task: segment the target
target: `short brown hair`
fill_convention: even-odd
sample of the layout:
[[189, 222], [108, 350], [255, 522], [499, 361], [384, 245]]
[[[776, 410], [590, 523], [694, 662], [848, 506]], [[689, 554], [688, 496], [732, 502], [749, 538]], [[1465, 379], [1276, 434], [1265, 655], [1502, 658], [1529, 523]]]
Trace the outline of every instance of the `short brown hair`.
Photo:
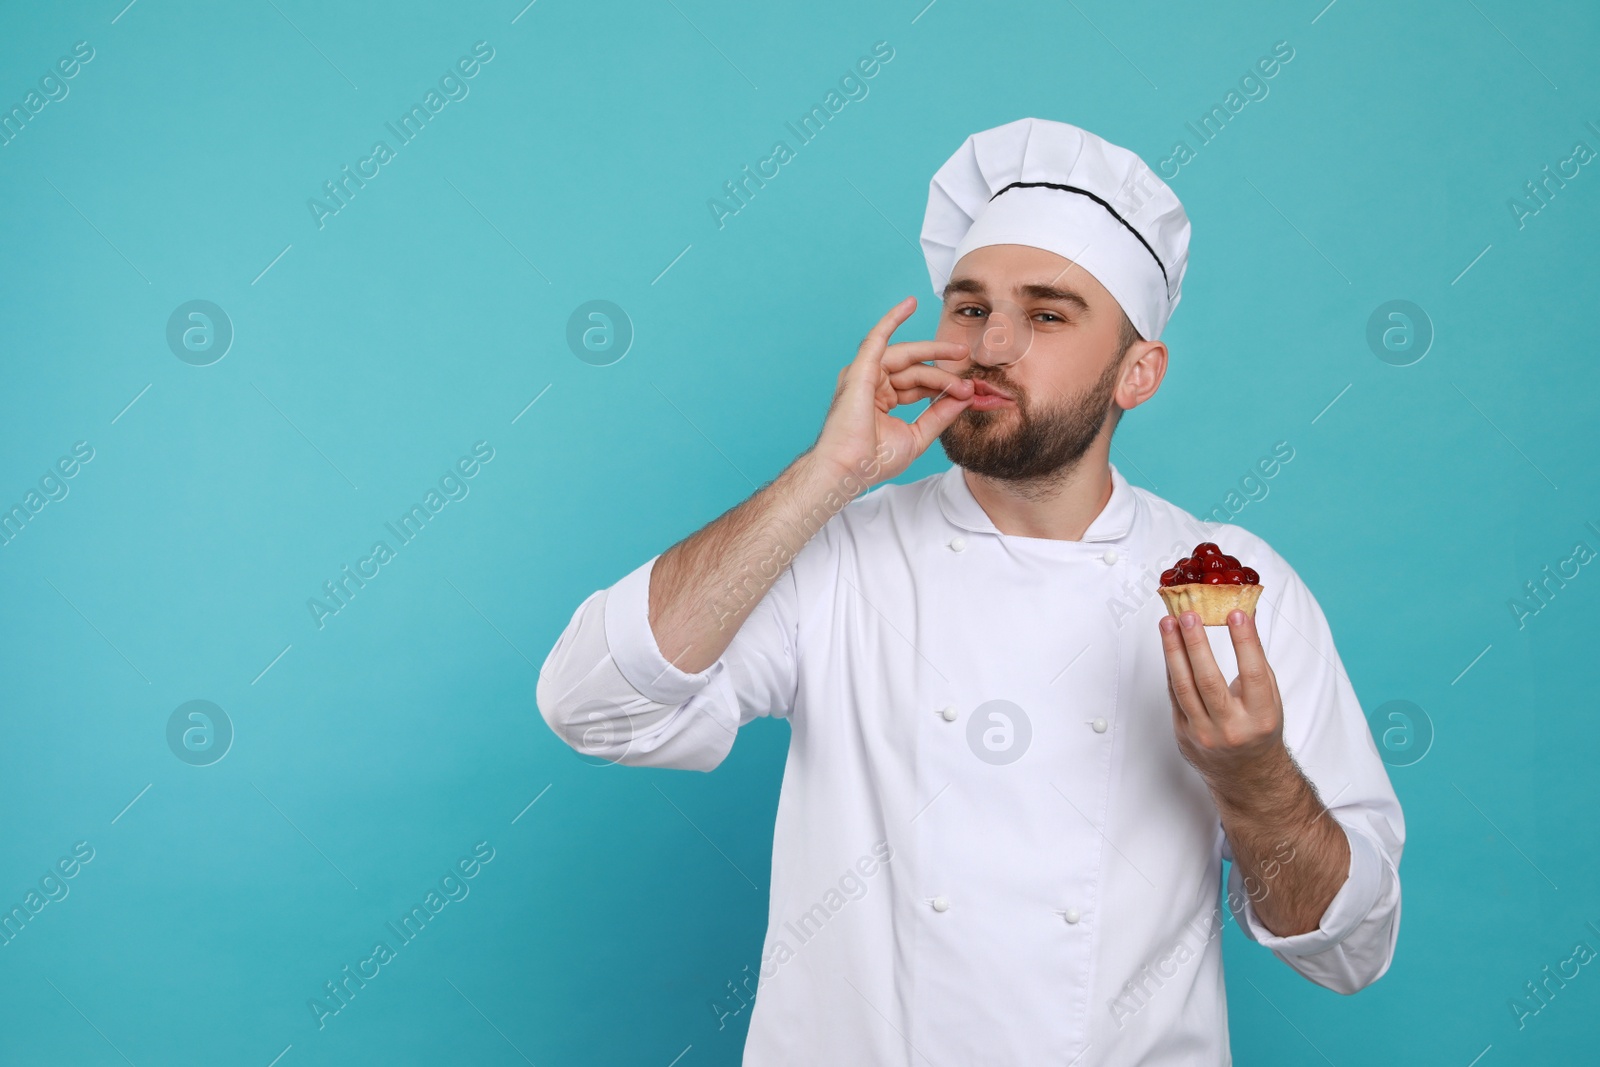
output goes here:
[[[1119, 368], [1127, 352], [1133, 343], [1144, 340], [1123, 310], [1119, 329], [1118, 352], [1112, 366]], [[1113, 422], [1113, 431], [1120, 422], [1123, 409], [1113, 404], [1115, 411]]]
[[1118, 357], [1125, 355], [1129, 347], [1135, 342], [1144, 340], [1132, 323], [1124, 311], [1122, 315], [1118, 343]]

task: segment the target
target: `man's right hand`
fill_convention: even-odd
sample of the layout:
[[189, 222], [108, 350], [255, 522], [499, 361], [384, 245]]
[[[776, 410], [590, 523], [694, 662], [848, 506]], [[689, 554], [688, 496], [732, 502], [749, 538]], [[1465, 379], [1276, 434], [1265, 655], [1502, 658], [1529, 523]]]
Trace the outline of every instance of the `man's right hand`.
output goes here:
[[[840, 476], [850, 475], [869, 486], [901, 474], [971, 404], [974, 388], [972, 381], [922, 361], [929, 360], [962, 361], [971, 357], [966, 343], [934, 340], [888, 343], [893, 333], [916, 309], [915, 297], [907, 297], [879, 320], [860, 345], [855, 359], [841, 371], [826, 421], [811, 452], [813, 459]], [[909, 423], [890, 414], [892, 408], [930, 397], [936, 398], [914, 422]]]
[[[750, 498], [660, 555], [651, 571], [648, 593], [648, 621], [664, 658], [686, 673], [702, 672], [721, 657], [748, 616], [816, 530], [864, 489], [846, 485], [849, 478], [865, 486], [899, 475], [972, 401], [974, 384], [952, 372], [924, 364], [923, 360], [965, 361], [971, 357], [964, 343], [932, 340], [888, 345], [891, 334], [915, 311], [915, 299], [908, 297], [883, 317], [862, 342], [855, 359], [840, 374], [832, 404], [816, 444]], [[937, 397], [912, 424], [891, 415], [893, 407], [929, 397]]]

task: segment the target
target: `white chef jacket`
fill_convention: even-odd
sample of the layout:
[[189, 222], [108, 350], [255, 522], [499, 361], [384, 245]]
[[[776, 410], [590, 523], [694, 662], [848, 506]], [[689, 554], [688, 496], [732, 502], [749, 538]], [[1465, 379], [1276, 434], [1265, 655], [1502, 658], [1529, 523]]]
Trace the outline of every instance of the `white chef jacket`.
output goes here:
[[[939, 1067], [1229, 1064], [1230, 1058], [1220, 932], [1226, 906], [1247, 935], [1315, 984], [1352, 994], [1388, 971], [1398, 933], [1404, 817], [1318, 603], [1288, 564], [1262, 539], [1234, 525], [1201, 521], [1112, 471], [1112, 496], [1079, 542], [999, 533], [955, 467], [910, 483], [880, 485], [846, 505], [803, 546], [712, 666], [689, 675], [664, 659], [647, 621], [650, 560], [582, 603], [546, 659], [535, 698], [546, 722], [578, 751], [627, 765], [712, 770], [727, 756], [739, 727], [759, 716], [787, 716], [792, 731], [775, 824], [768, 927], [743, 1061], [745, 1067], [840, 1065]], [[1255, 618], [1284, 700], [1284, 742], [1350, 840], [1350, 872], [1313, 931], [1281, 938], [1260, 924], [1237, 864], [1221, 894], [1221, 861], [1234, 859], [1207, 786], [1177, 748], [1160, 633], [1159, 573], [1206, 539], [1258, 570], [1264, 590]], [[1226, 678], [1238, 672], [1225, 626], [1205, 631]]]

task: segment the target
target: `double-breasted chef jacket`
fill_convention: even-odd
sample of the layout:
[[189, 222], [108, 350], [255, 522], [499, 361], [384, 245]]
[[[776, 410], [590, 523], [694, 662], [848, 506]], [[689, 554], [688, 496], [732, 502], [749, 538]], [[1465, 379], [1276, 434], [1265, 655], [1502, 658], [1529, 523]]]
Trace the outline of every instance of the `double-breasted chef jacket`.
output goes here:
[[[836, 1064], [882, 1067], [1045, 1067], [1098, 1064], [1186, 1067], [1230, 1062], [1220, 935], [1225, 914], [1295, 971], [1325, 988], [1352, 994], [1387, 971], [1398, 935], [1403, 814], [1318, 602], [1293, 570], [1264, 540], [1235, 525], [1202, 521], [1112, 471], [1111, 498], [1078, 542], [1000, 533], [954, 466], [916, 481], [883, 484], [851, 501], [802, 546], [712, 666], [689, 675], [666, 661], [647, 622], [651, 560], [584, 600], [545, 661], [536, 699], [545, 721], [578, 751], [627, 765], [712, 770], [728, 755], [739, 727], [759, 716], [786, 716], [792, 733], [775, 822], [768, 926], [743, 1060], [745, 1067]], [[1251, 900], [1272, 889], [1232, 866], [1222, 893], [1222, 859], [1234, 859], [1206, 784], [1177, 748], [1160, 630], [1159, 573], [1205, 539], [1257, 570], [1264, 589], [1255, 619], [1284, 701], [1284, 743], [1350, 841], [1350, 872], [1313, 931], [1277, 937], [1259, 921]], [[1238, 672], [1225, 626], [1205, 632], [1225, 678]], [[1292, 867], [1293, 845], [1276, 852]]]

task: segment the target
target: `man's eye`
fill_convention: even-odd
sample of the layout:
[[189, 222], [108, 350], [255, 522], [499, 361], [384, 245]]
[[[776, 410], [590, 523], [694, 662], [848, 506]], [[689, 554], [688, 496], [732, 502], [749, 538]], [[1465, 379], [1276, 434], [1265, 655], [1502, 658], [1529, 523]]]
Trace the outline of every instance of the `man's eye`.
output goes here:
[[1041, 312], [1040, 315], [1046, 317], [1051, 320], [1061, 322], [1066, 320], [1050, 312]]
[[980, 316], [984, 313], [983, 309], [971, 306], [955, 309], [954, 314], [957, 317], [974, 317], [964, 314], [967, 312], [972, 312]]

